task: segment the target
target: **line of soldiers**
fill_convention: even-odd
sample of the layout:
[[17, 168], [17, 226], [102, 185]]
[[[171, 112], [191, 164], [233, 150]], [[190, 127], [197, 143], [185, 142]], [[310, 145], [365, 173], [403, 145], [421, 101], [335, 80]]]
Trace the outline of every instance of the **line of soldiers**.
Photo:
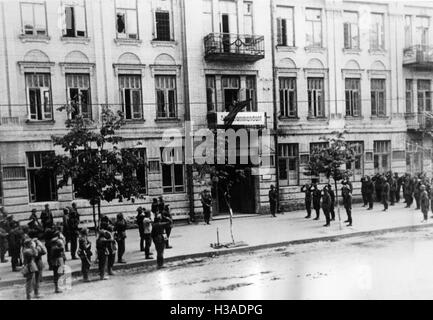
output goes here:
[[[335, 203], [336, 197], [331, 185], [329, 184], [325, 185], [322, 190], [319, 189], [317, 182], [313, 182], [312, 185], [306, 184], [301, 188], [301, 192], [305, 192], [305, 206], [307, 213], [306, 219], [312, 218], [311, 217], [312, 208], [315, 210], [316, 216], [313, 220], [320, 220], [320, 211], [322, 208], [326, 221], [324, 227], [330, 227], [331, 221], [335, 221]], [[347, 226], [352, 226], [352, 196], [353, 188], [352, 184], [348, 178], [345, 178], [342, 182], [341, 194], [343, 199], [343, 205], [346, 211], [347, 219], [343, 222], [348, 223]]]

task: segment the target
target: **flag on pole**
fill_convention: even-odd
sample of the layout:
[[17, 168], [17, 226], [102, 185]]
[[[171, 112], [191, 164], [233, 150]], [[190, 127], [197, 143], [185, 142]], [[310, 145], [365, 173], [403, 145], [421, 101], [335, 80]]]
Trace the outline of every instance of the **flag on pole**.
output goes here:
[[229, 113], [224, 119], [224, 123], [225, 127], [228, 127], [232, 125], [238, 113], [248, 105], [251, 101], [251, 99], [247, 99], [249, 100], [242, 101], [235, 104], [232, 109]]

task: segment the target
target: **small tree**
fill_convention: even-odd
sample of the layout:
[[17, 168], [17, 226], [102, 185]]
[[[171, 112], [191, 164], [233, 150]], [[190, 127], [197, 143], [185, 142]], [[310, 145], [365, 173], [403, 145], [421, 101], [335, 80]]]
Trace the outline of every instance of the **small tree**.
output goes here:
[[343, 179], [350, 171], [341, 169], [341, 165], [355, 161], [355, 153], [353, 148], [344, 139], [344, 132], [338, 132], [335, 137], [321, 137], [321, 139], [327, 142], [328, 146], [324, 148], [318, 148], [311, 151], [308, 167], [310, 175], [315, 176], [323, 173], [329, 181], [330, 177], [334, 180], [337, 209], [339, 219], [341, 222], [340, 213], [338, 195], [337, 182]]
[[[116, 134], [124, 124], [123, 114], [119, 111], [117, 115], [107, 106], [103, 106], [101, 124], [99, 128], [91, 121], [78, 114], [66, 121], [66, 127], [68, 131], [63, 137], [53, 136], [52, 139], [55, 146], [59, 146], [65, 151], [66, 155], [58, 155], [52, 154], [47, 157], [43, 170], [48, 170], [61, 177], [57, 185], [59, 189], [67, 185], [71, 180], [74, 188], [74, 192], [82, 198], [87, 199], [92, 207], [95, 230], [98, 228], [101, 215], [101, 201], [110, 202], [117, 198], [121, 203], [124, 199], [134, 202], [134, 198], [144, 198], [144, 191], [136, 177], [136, 168], [141, 165], [146, 165], [143, 160], [131, 149], [119, 149], [118, 145], [124, 139]], [[74, 114], [70, 111], [76, 106], [69, 106], [60, 107], [59, 111], [66, 109], [69, 115]], [[96, 206], [98, 215], [98, 224], [96, 220]]]

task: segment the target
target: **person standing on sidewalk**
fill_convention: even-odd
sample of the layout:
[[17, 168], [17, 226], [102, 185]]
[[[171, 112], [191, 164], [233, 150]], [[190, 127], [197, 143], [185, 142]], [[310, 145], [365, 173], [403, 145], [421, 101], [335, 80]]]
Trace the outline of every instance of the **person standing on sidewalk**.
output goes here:
[[368, 176], [366, 176], [366, 180], [365, 184], [367, 203], [368, 201], [368, 206], [367, 210], [372, 210], [373, 208], [374, 201], [373, 200], [374, 189], [374, 184], [370, 177]]
[[10, 224], [11, 228], [11, 229], [9, 233], [9, 251], [11, 258], [12, 271], [15, 272], [20, 270], [16, 269], [22, 264], [20, 263], [21, 257], [21, 252], [22, 246], [24, 239], [24, 233], [18, 222], [12, 220]]
[[382, 189], [381, 187], [382, 192], [381, 197], [384, 207], [383, 211], [387, 211], [388, 209], [388, 205], [390, 189], [390, 186], [388, 182], [385, 177], [382, 177], [382, 182], [381, 180], [382, 185]]
[[173, 221], [170, 211], [169, 205], [165, 205], [164, 212], [163, 210], [162, 216], [165, 221], [169, 222], [169, 223], [165, 228], [165, 233], [166, 237], [165, 241], [166, 245], [166, 249], [171, 249], [172, 247], [169, 243], [169, 239], [173, 225]]
[[162, 196], [159, 196], [158, 199], [158, 213], [162, 214], [164, 210], [165, 206], [165, 204]]
[[327, 188], [328, 192], [330, 196], [331, 200], [330, 215], [331, 221], [335, 221], [335, 194], [330, 183], [329, 185], [328, 183]]
[[73, 260], [79, 259], [76, 257], [76, 253], [78, 245], [79, 228], [80, 220], [80, 216], [78, 212], [77, 206], [75, 202], [72, 202], [72, 207], [69, 212], [69, 229], [70, 233], [71, 249], [71, 256]]
[[32, 240], [34, 243], [35, 247], [37, 251], [37, 254], [35, 258], [35, 262], [37, 267], [37, 271], [35, 273], [35, 290], [37, 287], [37, 291], [35, 291], [35, 295], [39, 297], [38, 291], [41, 280], [42, 282], [44, 265], [42, 257], [43, 255], [47, 254], [47, 253], [44, 247], [39, 239], [36, 238]]
[[321, 206], [325, 216], [326, 222], [327, 223], [323, 226], [325, 227], [329, 227], [330, 225], [330, 210], [332, 201], [328, 191], [328, 189], [326, 185], [323, 189], [322, 194], [322, 202]]
[[123, 258], [123, 256], [125, 252], [125, 243], [126, 235], [127, 223], [122, 213], [118, 213], [114, 228], [115, 233], [115, 237], [114, 237], [117, 243], [118, 251], [117, 250], [118, 256], [118, 263], [126, 263], [126, 262]]
[[430, 202], [429, 196], [424, 185], [421, 185], [420, 188], [421, 192], [420, 197], [420, 202], [421, 210], [423, 214], [423, 222], [427, 222]]
[[56, 230], [54, 233], [54, 238], [50, 241], [52, 242], [51, 247], [51, 263], [53, 271], [53, 277], [55, 288], [55, 293], [60, 293], [63, 291], [59, 287], [59, 279], [61, 274], [64, 274], [65, 256], [64, 239], [60, 235], [60, 231]]
[[48, 228], [52, 229], [54, 226], [54, 221], [52, 212], [49, 207], [49, 204], [45, 204], [44, 210], [41, 211], [41, 213], [40, 217], [42, 226], [44, 230], [44, 231]]
[[69, 212], [70, 212], [68, 208], [63, 208], [62, 225], [62, 234], [64, 235], [65, 239], [65, 252], [69, 252], [69, 243], [71, 242], [70, 237], [70, 231], [69, 216]]
[[[143, 209], [141, 206], [137, 208], [136, 224], [138, 225], [139, 236], [140, 238], [140, 251], [143, 252], [144, 250], [144, 243], [145, 239], [144, 232], [143, 221], [145, 217], [144, 212], [143, 214]], [[153, 208], [153, 203], [152, 206]]]
[[272, 217], [276, 217], [277, 206], [278, 200], [278, 191], [276, 190], [274, 185], [271, 185], [268, 194], [270, 206], [270, 210]]
[[157, 264], [158, 268], [162, 268], [164, 263], [164, 255], [163, 257], [165, 245], [164, 232], [165, 227], [169, 224], [169, 222], [164, 220], [161, 214], [159, 212], [158, 215], [155, 217], [154, 222], [152, 226], [152, 237], [157, 253]]
[[345, 184], [343, 184], [342, 191], [343, 204], [346, 211], [347, 216], [347, 220], [343, 222], [348, 223], [347, 226], [352, 226], [352, 217], [351, 213], [352, 207], [352, 194], [349, 187]]
[[108, 248], [108, 242], [105, 236], [105, 230], [100, 230], [98, 234], [98, 237], [96, 241], [96, 248], [98, 263], [98, 268], [99, 272], [100, 280], [107, 280], [108, 278], [105, 274], [105, 269], [107, 264]]
[[1, 217], [0, 215], [0, 262], [3, 263], [7, 263], [8, 261], [6, 258], [6, 254], [8, 250], [8, 231], [6, 218], [2, 215]]
[[83, 281], [85, 282], [89, 282], [89, 277], [88, 277], [91, 264], [91, 258], [92, 254], [91, 247], [91, 243], [88, 239], [88, 232], [87, 228], [85, 228], [80, 231], [79, 246], [78, 251], [77, 253], [81, 260], [81, 269], [83, 277]]
[[363, 207], [366, 207], [368, 205], [367, 194], [366, 186], [367, 182], [366, 176], [363, 176], [360, 181], [361, 181], [361, 192], [363, 203]]
[[417, 178], [415, 185], [414, 192], [414, 196], [416, 204], [416, 210], [419, 210], [420, 208], [420, 197], [421, 189], [420, 191], [421, 181], [418, 179]]
[[105, 232], [105, 237], [107, 241], [108, 256], [107, 257], [107, 271], [109, 275], [114, 275], [114, 273], [113, 268], [116, 256], [117, 248], [116, 242], [114, 238], [114, 231], [113, 233], [114, 228], [115, 227], [111, 226]]
[[314, 220], [319, 220], [320, 216], [320, 206], [321, 196], [321, 192], [318, 188], [317, 183], [313, 183], [312, 200], [313, 198], [313, 207], [316, 212], [316, 218], [315, 216]]
[[397, 183], [397, 187], [395, 197], [396, 195], [396, 201], [397, 203], [400, 202], [400, 198], [401, 190], [403, 182], [403, 177], [399, 177], [398, 173], [394, 173], [394, 179], [395, 179]]
[[152, 234], [151, 236], [152, 230], [152, 225], [151, 212], [148, 210], [145, 211], [145, 216], [143, 220], [143, 230], [145, 245], [144, 249], [145, 255], [145, 259], [152, 259], [152, 255], [150, 252], [151, 245], [152, 241]]
[[34, 243], [29, 237], [24, 241], [23, 260], [23, 267], [21, 272], [26, 279], [26, 286], [25, 284], [26, 292], [26, 299], [31, 301], [31, 294], [34, 290], [35, 298], [39, 297], [38, 287], [35, 280], [35, 274], [38, 269], [35, 262], [35, 259], [37, 255], [37, 251], [35, 247]]
[[305, 216], [306, 219], [311, 217], [311, 206], [312, 196], [311, 187], [309, 184], [305, 184], [305, 185], [301, 187], [301, 192], [304, 192], [305, 194], [305, 207], [307, 212], [307, 216]]
[[405, 179], [404, 188], [404, 195], [406, 202], [406, 204], [405, 208], [410, 208], [413, 202], [413, 195], [412, 197], [413, 191], [413, 180], [410, 175], [411, 174], [407, 174]]
[[390, 186], [390, 205], [393, 207], [396, 201], [397, 182], [394, 178], [391, 172], [388, 178], [388, 182]]
[[156, 216], [158, 212], [158, 200], [157, 198], [153, 198], [151, 206], [151, 211], [152, 215], [151, 217], [153, 220]]
[[212, 198], [210, 193], [208, 189], [204, 189], [201, 195], [201, 201], [203, 210], [203, 214], [204, 220], [206, 224], [210, 224], [210, 220], [212, 205]]

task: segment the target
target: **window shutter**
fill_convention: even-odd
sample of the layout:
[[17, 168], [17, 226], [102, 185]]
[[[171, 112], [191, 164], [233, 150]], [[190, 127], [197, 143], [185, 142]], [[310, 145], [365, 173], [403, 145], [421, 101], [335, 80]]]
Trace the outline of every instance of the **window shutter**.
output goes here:
[[282, 45], [285, 46], [287, 46], [287, 21], [286, 19], [282, 19], [281, 22], [282, 41]]
[[345, 23], [343, 24], [344, 34], [344, 48], [348, 49], [348, 48], [352, 47], [350, 45], [350, 25], [349, 23]]
[[281, 18], [277, 18], [277, 45], [282, 45], [282, 20]]

